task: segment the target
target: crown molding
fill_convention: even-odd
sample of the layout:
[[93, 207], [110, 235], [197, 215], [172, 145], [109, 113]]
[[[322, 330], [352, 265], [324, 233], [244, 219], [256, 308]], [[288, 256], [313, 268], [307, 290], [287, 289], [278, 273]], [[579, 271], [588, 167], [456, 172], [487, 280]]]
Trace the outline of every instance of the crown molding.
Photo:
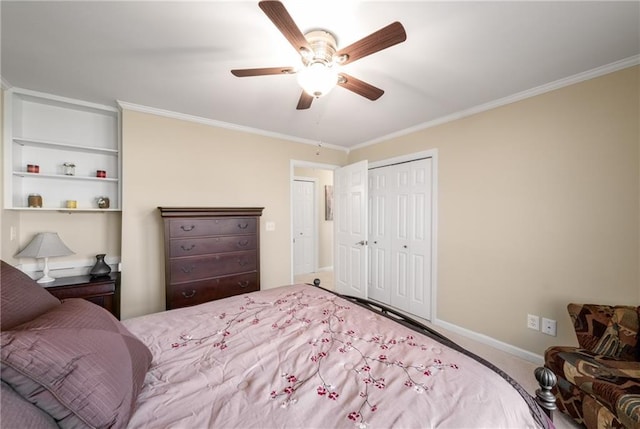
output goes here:
[[499, 99], [467, 109], [390, 134], [350, 147], [350, 151], [363, 148], [372, 145], [410, 134], [418, 131], [430, 128], [490, 110], [559, 89], [588, 80], [621, 70], [630, 67], [640, 65], [640, 55], [636, 55], [622, 60], [586, 71], [533, 88]]
[[304, 139], [287, 135], [239, 125], [221, 121], [175, 112], [117, 100], [118, 106], [122, 109], [130, 110], [175, 119], [202, 124], [209, 126], [254, 134], [272, 138], [281, 139], [315, 146], [319, 146], [330, 149], [348, 152], [347, 148], [314, 140]]

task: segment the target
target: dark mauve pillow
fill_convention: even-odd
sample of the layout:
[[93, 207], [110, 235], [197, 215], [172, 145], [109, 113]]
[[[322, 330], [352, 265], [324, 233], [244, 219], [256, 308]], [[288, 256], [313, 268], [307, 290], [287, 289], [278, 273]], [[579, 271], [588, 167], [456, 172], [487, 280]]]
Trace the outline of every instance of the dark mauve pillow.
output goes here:
[[27, 401], [5, 383], [1, 382], [0, 408], [1, 412], [0, 429], [32, 428], [45, 429], [49, 428], [56, 429], [59, 427], [51, 416], [47, 414], [33, 404]]
[[28, 321], [46, 312], [59, 305], [60, 301], [48, 292], [41, 286], [27, 275], [18, 269], [0, 260], [0, 329], [4, 331], [12, 328], [20, 324]]
[[152, 358], [149, 349], [132, 334], [108, 311], [90, 302], [80, 299], [69, 299], [50, 311], [33, 320], [1, 333], [0, 347], [2, 379], [24, 398], [51, 415], [62, 428], [80, 427], [109, 428], [123, 428], [127, 425]]

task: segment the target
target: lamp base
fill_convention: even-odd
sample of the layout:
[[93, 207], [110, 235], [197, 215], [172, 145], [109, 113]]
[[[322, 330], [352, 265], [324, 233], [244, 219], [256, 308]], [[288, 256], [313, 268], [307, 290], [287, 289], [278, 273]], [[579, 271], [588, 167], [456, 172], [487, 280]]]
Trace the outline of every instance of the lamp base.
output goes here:
[[49, 283], [55, 281], [56, 279], [47, 275], [46, 275], [41, 278], [37, 280], [37, 283]]

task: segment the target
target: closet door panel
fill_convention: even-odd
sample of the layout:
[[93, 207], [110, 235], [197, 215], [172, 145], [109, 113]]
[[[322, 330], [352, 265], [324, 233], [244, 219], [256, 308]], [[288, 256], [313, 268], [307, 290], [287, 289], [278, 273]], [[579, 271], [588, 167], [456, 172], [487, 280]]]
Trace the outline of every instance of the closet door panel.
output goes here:
[[369, 198], [368, 202], [369, 214], [369, 274], [368, 289], [370, 297], [426, 319], [431, 319], [431, 276], [432, 176], [431, 165], [432, 159], [419, 160], [369, 170]]
[[369, 261], [368, 292], [370, 298], [386, 303], [390, 303], [390, 283], [391, 275], [390, 268], [391, 264], [390, 257], [390, 238], [388, 201], [389, 197], [389, 182], [386, 175], [376, 169], [369, 171], [369, 234], [368, 253]]

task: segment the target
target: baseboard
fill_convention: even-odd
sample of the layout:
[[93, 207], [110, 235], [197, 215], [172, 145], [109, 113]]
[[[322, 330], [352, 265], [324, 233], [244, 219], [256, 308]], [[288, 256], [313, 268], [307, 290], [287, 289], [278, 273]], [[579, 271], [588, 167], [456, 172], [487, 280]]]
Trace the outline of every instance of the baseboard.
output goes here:
[[500, 350], [536, 364], [542, 365], [545, 362], [543, 356], [536, 354], [504, 342], [495, 339], [486, 335], [469, 330], [439, 319], [432, 320], [433, 325], [439, 326], [450, 331]]

